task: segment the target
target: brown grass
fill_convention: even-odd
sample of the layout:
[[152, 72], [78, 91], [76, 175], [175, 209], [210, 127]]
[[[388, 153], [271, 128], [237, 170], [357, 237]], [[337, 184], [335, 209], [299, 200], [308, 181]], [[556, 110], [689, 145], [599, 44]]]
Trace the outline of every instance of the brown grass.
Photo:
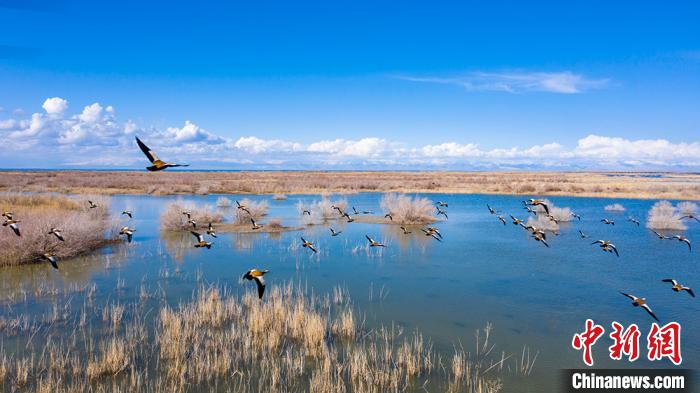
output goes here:
[[[445, 361], [420, 331], [407, 333], [395, 325], [368, 329], [355, 318], [360, 312], [354, 309], [345, 293], [338, 302], [338, 295], [314, 296], [290, 284], [271, 287], [261, 302], [250, 288], [243, 296], [232, 295], [227, 288], [202, 287], [189, 299], [173, 307], [163, 298], [158, 305], [145, 307], [138, 301], [125, 305], [129, 315], [115, 328], [112, 318], [104, 318], [87, 325], [80, 322], [87, 315], [95, 315], [101, 306], [95, 302], [85, 302], [78, 312], [82, 317], [60, 319], [52, 314], [31, 316], [29, 326], [36, 326], [37, 321], [48, 322], [64, 333], [59, 335], [46, 329], [28, 329], [14, 336], [23, 350], [7, 354], [0, 346], [0, 375], [5, 389], [50, 392], [139, 391], [163, 392], [216, 391], [256, 392], [261, 391], [365, 392], [414, 391], [426, 388], [432, 391], [491, 393], [500, 391], [504, 374], [528, 375], [535, 362], [529, 357], [514, 362], [505, 354], [493, 355], [495, 345], [490, 342], [491, 325], [477, 333], [474, 352], [467, 352], [461, 346]], [[72, 315], [69, 301], [63, 312]], [[93, 334], [107, 329], [109, 334]]]
[[[0, 197], [0, 210], [14, 212], [14, 219], [19, 221], [21, 236], [17, 237], [9, 227], [0, 227], [0, 266], [16, 265], [30, 263], [42, 262], [42, 255], [49, 252], [54, 253], [59, 260], [75, 256], [95, 250], [116, 239], [117, 223], [111, 220], [108, 213], [109, 199], [101, 196], [89, 196], [71, 197], [52, 194], [36, 194], [2, 193]], [[60, 229], [65, 240], [61, 242], [53, 235], [47, 234], [52, 227]], [[98, 204], [98, 208], [88, 209], [88, 199]]]
[[174, 172], [152, 173], [145, 172], [31, 171], [13, 172], [0, 172], [0, 190], [21, 191], [55, 191], [63, 193], [100, 194], [130, 193], [173, 194], [191, 194], [204, 192], [226, 194], [310, 194], [367, 192], [434, 193], [509, 194], [540, 195], [571, 195], [603, 197], [700, 200], [700, 175], [685, 173], [643, 173], [531, 172], [281, 172], [200, 172], [194, 177], [191, 172]]

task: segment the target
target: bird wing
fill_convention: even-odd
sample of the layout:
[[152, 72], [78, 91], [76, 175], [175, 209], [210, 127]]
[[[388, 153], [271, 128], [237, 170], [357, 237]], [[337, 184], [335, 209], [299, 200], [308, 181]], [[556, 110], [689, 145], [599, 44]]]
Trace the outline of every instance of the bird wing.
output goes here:
[[260, 299], [262, 299], [265, 289], [265, 282], [263, 276], [257, 276], [259, 277], [254, 277], [254, 279], [257, 285], [258, 293]]
[[136, 140], [139, 147], [149, 160], [151, 163], [155, 163], [155, 161], [159, 160], [156, 154], [137, 137], [135, 137]]
[[637, 298], [635, 296], [622, 292], [619, 293], [626, 297], [627, 297], [632, 300], [635, 301]]
[[19, 228], [15, 223], [13, 223], [9, 225], [10, 227], [14, 232], [17, 236], [21, 236]]
[[54, 269], [58, 270], [59, 268], [57, 264], [56, 258], [54, 256], [46, 258], [48, 259], [48, 260], [51, 264]]
[[660, 281], [665, 282], [672, 283], [673, 286], [677, 285], [677, 281], [673, 279], [663, 279]]
[[367, 235], [366, 236], [367, 240], [371, 243], [374, 243], [373, 239], [371, 238]]
[[199, 240], [197, 241], [203, 242], [204, 240], [204, 239], [203, 235], [199, 233], [194, 231], [190, 231], [192, 235], [196, 237]]
[[652, 316], [655, 320], [660, 321], [651, 309], [647, 304], [645, 304], [641, 306], [648, 314]]
[[611, 247], [615, 253], [617, 257], [619, 257], [619, 253], [617, 249], [613, 244], [609, 244], [609, 247]]
[[542, 208], [544, 208], [546, 213], [549, 214], [549, 209], [547, 205], [543, 203], [540, 202], [540, 205], [544, 207]]
[[688, 245], [689, 248], [689, 252], [690, 251], [692, 250], [691, 243], [689, 239], [683, 239], [685, 240], [680, 240], [684, 242]]
[[208, 230], [211, 231], [213, 230], [213, 227], [211, 223], [209, 223], [208, 226]]
[[592, 241], [591, 245], [598, 244], [598, 243], [603, 244], [604, 244], [604, 241], [602, 240], [597, 240], [593, 242]]
[[304, 244], [308, 243], [302, 236], [301, 239]]
[[695, 297], [695, 295], [692, 289], [688, 287], [682, 287], [682, 290], [684, 290], [688, 292], [692, 297]]

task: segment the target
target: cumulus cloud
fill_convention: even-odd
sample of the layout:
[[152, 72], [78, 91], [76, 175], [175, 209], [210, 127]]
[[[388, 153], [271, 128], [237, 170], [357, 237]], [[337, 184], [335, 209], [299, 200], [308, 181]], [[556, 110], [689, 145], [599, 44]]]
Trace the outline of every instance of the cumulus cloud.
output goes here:
[[55, 116], [62, 116], [65, 111], [68, 107], [68, 101], [59, 97], [54, 97], [46, 99], [42, 106], [47, 114]]
[[138, 135], [164, 158], [190, 163], [196, 168], [243, 166], [250, 168], [363, 168], [421, 168], [494, 169], [503, 168], [594, 169], [603, 170], [626, 169], [700, 170], [700, 142], [695, 141], [675, 143], [664, 139], [630, 139], [592, 134], [580, 138], [575, 145], [568, 147], [555, 142], [524, 146], [505, 146], [486, 150], [476, 143], [448, 141], [417, 146], [374, 136], [352, 139], [329, 139], [303, 143], [292, 140], [268, 139], [251, 135], [234, 138], [223, 137], [206, 130], [189, 120], [182, 125], [160, 129], [140, 125], [130, 120], [119, 122], [115, 108], [97, 103], [87, 105], [73, 115], [68, 114], [68, 101], [58, 97], [45, 100], [43, 110], [27, 117], [21, 116], [0, 119], [0, 137], [5, 141], [6, 147], [0, 166], [22, 166], [21, 157], [42, 157], [55, 166], [106, 167], [138, 167], [143, 165], [145, 159], [134, 144], [134, 135]]
[[415, 82], [456, 85], [470, 91], [496, 91], [512, 93], [519, 93], [535, 91], [565, 94], [574, 94], [593, 89], [603, 88], [609, 83], [609, 79], [590, 79], [570, 71], [560, 72], [506, 72], [502, 73], [486, 72], [473, 72], [458, 76], [443, 77], [439, 76], [410, 76], [400, 75], [395, 78]]

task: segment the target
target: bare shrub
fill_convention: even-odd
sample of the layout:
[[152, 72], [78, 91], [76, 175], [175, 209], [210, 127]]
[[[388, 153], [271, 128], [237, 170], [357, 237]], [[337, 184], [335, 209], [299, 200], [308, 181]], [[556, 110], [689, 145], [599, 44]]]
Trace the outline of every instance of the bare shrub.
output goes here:
[[685, 230], [687, 227], [682, 221], [679, 209], [673, 206], [671, 202], [667, 201], [659, 201], [654, 204], [648, 213], [647, 222], [646, 226], [651, 229]]
[[681, 202], [677, 205], [679, 212], [680, 210], [681, 215], [685, 216], [690, 215], [695, 216], [697, 213], [697, 208], [698, 208], [697, 204], [692, 202], [684, 201], [685, 202]]
[[[109, 218], [109, 198], [101, 196], [89, 196], [71, 197], [52, 194], [35, 194], [5, 193], [0, 195], [0, 210], [13, 212], [14, 220], [18, 220], [21, 236], [16, 236], [9, 227], [0, 227], [0, 266], [40, 262], [44, 253], [54, 253], [59, 260], [90, 252], [116, 239], [117, 223]], [[48, 232], [52, 227], [61, 231], [64, 242]], [[98, 206], [90, 209], [88, 199]]]
[[622, 205], [618, 203], [613, 203], [615, 204], [611, 204], [604, 207], [604, 210], [607, 212], [617, 212], [621, 213], [626, 211], [626, 210], [623, 205]]
[[424, 197], [417, 196], [413, 197], [401, 194], [390, 193], [384, 195], [379, 203], [382, 210], [392, 215], [393, 222], [403, 224], [420, 224], [429, 223], [435, 221], [435, 207], [432, 201]]
[[526, 223], [526, 226], [533, 226], [546, 231], [550, 231], [555, 232], [559, 230], [559, 227], [557, 223], [546, 216], [541, 214], [536, 215], [538, 216], [533, 217], [529, 217]]
[[165, 230], [182, 230], [191, 229], [192, 225], [188, 222], [188, 218], [183, 212], [188, 211], [192, 219], [196, 221], [198, 227], [205, 227], [210, 223], [219, 223], [223, 221], [223, 215], [214, 211], [210, 206], [198, 207], [190, 202], [171, 202], [164, 211], [161, 216], [161, 228]]
[[280, 219], [270, 219], [265, 225], [270, 229], [275, 230], [284, 229], [285, 227], [282, 223]]
[[246, 209], [236, 209], [234, 216], [234, 224], [250, 224], [250, 219], [252, 218], [257, 221], [258, 221], [265, 217], [268, 213], [268, 205], [267, 201], [262, 201], [256, 202], [252, 200], [246, 198], [239, 201], [241, 205], [245, 206]]
[[[572, 212], [571, 208], [567, 207], [558, 207], [551, 201], [547, 199], [542, 200], [547, 206], [549, 210], [549, 215], [555, 220], [559, 222], [568, 222], [573, 219]], [[545, 209], [541, 205], [537, 205], [533, 207], [538, 213], [538, 215], [546, 215]]]
[[222, 208], [226, 208], [231, 207], [233, 203], [232, 200], [226, 197], [219, 197], [216, 202], [216, 206]]

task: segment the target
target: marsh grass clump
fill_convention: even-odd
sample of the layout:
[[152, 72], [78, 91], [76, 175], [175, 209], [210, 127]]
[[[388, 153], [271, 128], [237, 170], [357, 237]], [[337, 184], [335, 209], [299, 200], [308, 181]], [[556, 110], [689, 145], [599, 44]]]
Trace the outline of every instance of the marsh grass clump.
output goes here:
[[[548, 206], [550, 216], [558, 222], [567, 222], [572, 221], [573, 217], [571, 208], [567, 207], [559, 207], [555, 205], [552, 201], [548, 199], [544, 199], [543, 202]], [[537, 205], [533, 207], [538, 213], [538, 217], [546, 215], [545, 209], [541, 205]]]
[[[355, 316], [362, 313], [352, 307], [349, 299], [330, 301], [338, 295], [317, 296], [291, 284], [281, 284], [270, 287], [261, 301], [251, 288], [241, 295], [219, 286], [201, 286], [188, 298], [175, 305], [163, 298], [146, 307], [139, 303], [113, 304], [84, 303], [78, 313], [92, 315], [106, 307], [103, 317], [85, 324], [78, 318], [68, 318], [52, 323], [44, 329], [29, 329], [14, 336], [23, 351], [6, 353], [0, 346], [0, 377], [13, 390], [49, 392], [140, 391], [162, 392], [213, 391], [257, 392], [262, 391], [364, 392], [415, 391], [425, 388], [430, 391], [497, 392], [502, 384], [501, 377], [505, 373], [523, 369], [522, 364], [509, 364], [507, 355], [493, 356], [495, 345], [489, 343], [490, 325], [478, 336], [474, 352], [457, 349], [447, 362], [420, 331], [406, 333], [397, 325], [368, 327]], [[46, 315], [33, 315], [28, 323], [33, 326], [50, 318]], [[128, 309], [116, 330], [113, 315], [122, 313]], [[66, 314], [73, 314], [68, 301]], [[525, 368], [531, 371], [534, 359]], [[64, 298], [55, 299], [63, 305]]]
[[219, 223], [223, 221], [223, 215], [217, 212], [209, 206], [198, 207], [192, 203], [182, 202], [170, 202], [161, 216], [161, 229], [173, 231], [182, 230], [188, 230], [192, 228], [192, 225], [188, 223], [188, 217], [182, 213], [186, 211], [190, 212], [192, 219], [196, 221], [198, 226], [204, 228], [210, 223]]
[[383, 211], [391, 214], [393, 218], [392, 222], [399, 224], [424, 224], [436, 221], [435, 214], [436, 209], [432, 201], [424, 197], [416, 196], [412, 197], [402, 194], [390, 193], [384, 195], [380, 202], [380, 206]]
[[696, 216], [698, 207], [696, 203], [685, 201], [677, 204], [677, 207], [680, 212], [682, 216]]
[[607, 212], [613, 212], [622, 213], [626, 211], [626, 208], [622, 205], [618, 203], [614, 203], [614, 204], [607, 205], [603, 208]]
[[262, 220], [268, 213], [268, 205], [267, 201], [263, 200], [257, 202], [246, 198], [239, 201], [240, 204], [245, 206], [247, 210], [239, 209], [235, 210], [233, 223], [235, 224], [246, 225], [250, 224], [250, 219], [252, 218], [256, 221]]
[[559, 225], [548, 217], [542, 214], [538, 214], [537, 216], [533, 217], [528, 217], [526, 224], [526, 226], [533, 226], [546, 231], [557, 232], [559, 229]]
[[[16, 236], [10, 228], [0, 226], [0, 266], [42, 262], [42, 254], [47, 253], [54, 253], [59, 260], [87, 253], [114, 241], [117, 236], [117, 223], [109, 217], [109, 198], [100, 196], [86, 196], [72, 197], [53, 194], [37, 194], [3, 193], [0, 197], [0, 210], [12, 212], [14, 219], [18, 220], [21, 236]], [[52, 228], [58, 228], [62, 234], [64, 242], [48, 232]], [[88, 199], [98, 206], [90, 209]]]
[[226, 197], [218, 197], [216, 201], [216, 206], [220, 208], [228, 208], [232, 206], [233, 204], [232, 200]]
[[670, 202], [668, 201], [658, 201], [651, 208], [648, 213], [646, 226], [651, 229], [668, 230], [683, 230], [687, 229], [681, 218], [681, 211]]

